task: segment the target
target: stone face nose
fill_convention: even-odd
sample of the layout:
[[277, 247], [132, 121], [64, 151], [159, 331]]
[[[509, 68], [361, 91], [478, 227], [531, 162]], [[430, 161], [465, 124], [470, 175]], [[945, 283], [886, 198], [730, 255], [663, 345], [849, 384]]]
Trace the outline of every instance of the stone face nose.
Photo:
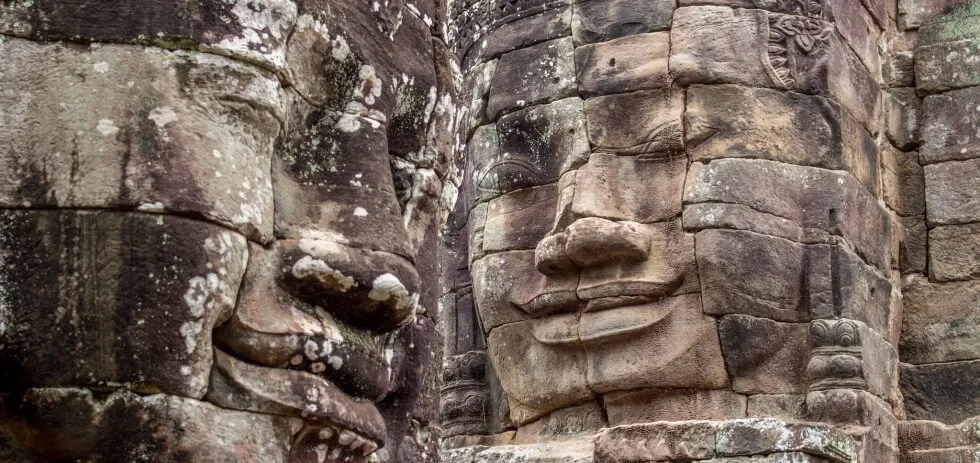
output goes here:
[[637, 223], [625, 221], [620, 222], [594, 217], [577, 219], [563, 231], [545, 238], [536, 246], [535, 263], [539, 271], [545, 274], [556, 274], [574, 271], [579, 268], [600, 266], [616, 262], [631, 262], [645, 260], [649, 254], [651, 239]]

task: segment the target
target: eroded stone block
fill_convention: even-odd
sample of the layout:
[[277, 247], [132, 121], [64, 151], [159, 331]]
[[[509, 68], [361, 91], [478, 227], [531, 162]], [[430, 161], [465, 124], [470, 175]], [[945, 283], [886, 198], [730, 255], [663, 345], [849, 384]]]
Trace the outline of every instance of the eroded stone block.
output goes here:
[[572, 8], [559, 3], [556, 7], [547, 9], [537, 14], [526, 16], [498, 25], [491, 30], [485, 39], [485, 47], [482, 51], [483, 59], [491, 59], [518, 49], [529, 47], [542, 42], [566, 36], [571, 35]]
[[683, 149], [682, 117], [684, 102], [683, 92], [676, 88], [669, 88], [603, 96], [586, 100], [585, 109], [590, 142], [597, 150], [610, 151], [622, 154], [662, 153]]
[[580, 46], [575, 51], [577, 73], [580, 93], [585, 97], [628, 92], [653, 88], [667, 88], [671, 84], [668, 73], [669, 35], [666, 31], [653, 33], [632, 35], [607, 42]]
[[576, 8], [572, 27], [575, 44], [599, 42], [632, 35], [669, 29], [675, 6], [675, 0], [654, 0], [650, 1], [632, 0], [576, 0]]
[[976, 399], [976, 391], [980, 389], [980, 360], [972, 360], [924, 365], [911, 365], [903, 363], [900, 366], [900, 387], [905, 400], [905, 409], [909, 419], [938, 421], [948, 424], [954, 424], [980, 414], [980, 404]]
[[823, 457], [835, 462], [851, 462], [858, 449], [857, 444], [850, 436], [830, 426], [815, 424], [790, 423], [769, 419], [745, 419], [721, 423], [717, 435], [716, 451], [719, 456], [758, 455], [780, 452], [800, 452]]
[[709, 420], [725, 420], [745, 417], [746, 397], [732, 392], [726, 389], [714, 390], [671, 389], [643, 389], [639, 390], [609, 393], [602, 396], [610, 426], [659, 421], [680, 421], [704, 419]]
[[980, 284], [976, 280], [963, 282], [933, 283], [922, 277], [912, 279], [903, 290], [903, 320], [901, 338], [898, 348], [903, 362], [915, 364], [935, 363], [962, 360], [980, 359]]
[[546, 42], [505, 54], [500, 58], [491, 85], [491, 91], [487, 106], [487, 113], [491, 120], [495, 120], [502, 114], [533, 105], [552, 102], [575, 95], [577, 90], [574, 69], [574, 53], [571, 38], [563, 38]]
[[980, 183], [980, 158], [963, 161], [952, 161], [924, 166], [925, 186], [926, 213], [930, 228], [939, 225], [964, 224], [980, 221], [980, 188], [976, 188]]
[[801, 393], [806, 391], [806, 382], [805, 373], [809, 347], [795, 340], [807, 338], [808, 324], [786, 323], [776, 322], [772, 320], [741, 315], [730, 315], [720, 318], [718, 330], [727, 369], [731, 372], [733, 389], [738, 393], [753, 394]]
[[980, 124], [980, 111], [976, 104], [980, 99], [980, 87], [965, 89], [957, 90], [938, 95], [930, 95], [923, 99], [922, 113], [922, 145], [920, 149], [921, 160], [923, 164], [957, 160], [966, 160], [980, 156], [980, 136], [975, 128]]
[[[214, 325], [231, 315], [249, 254], [244, 236], [205, 222], [163, 215], [115, 212], [63, 211], [7, 211], [3, 212], [0, 233], [0, 253], [6, 309], [0, 315], [3, 337], [2, 373], [7, 387], [128, 387], [145, 393], [162, 392], [200, 399], [206, 391], [212, 362], [211, 333]], [[97, 254], [84, 251], [89, 248], [101, 249]], [[84, 283], [98, 280], [105, 284]]]
[[980, 278], [980, 223], [965, 225], [956, 225], [936, 227], [929, 232], [929, 268], [930, 278], [935, 281], [948, 281], [974, 279]]
[[885, 146], [881, 151], [881, 164], [882, 196], [886, 204], [900, 216], [922, 216], [925, 212], [925, 191], [923, 171], [918, 160], [918, 153], [914, 152], [907, 153], [898, 151], [890, 146]]
[[594, 153], [588, 163], [578, 170], [572, 206], [573, 213], [583, 217], [600, 217], [612, 220], [626, 220], [644, 223], [661, 221], [677, 217], [681, 212], [681, 199], [685, 178], [687, 160], [682, 156], [623, 156], [605, 153]]
[[652, 461], [679, 461], [702, 460], [714, 456], [716, 435], [719, 424], [707, 421], [690, 421], [692, 422], [672, 423], [666, 422], [613, 427], [600, 433], [596, 439], [595, 450], [597, 461], [612, 463], [636, 463]]

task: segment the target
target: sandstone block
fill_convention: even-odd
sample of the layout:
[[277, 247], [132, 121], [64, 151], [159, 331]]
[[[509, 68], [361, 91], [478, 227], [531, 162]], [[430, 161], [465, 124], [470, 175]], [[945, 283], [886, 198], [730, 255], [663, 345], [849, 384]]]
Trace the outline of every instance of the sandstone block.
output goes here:
[[755, 394], [748, 396], [747, 402], [747, 415], [751, 418], [773, 418], [788, 421], [800, 421], [804, 419], [806, 407], [806, 396], [802, 394]]
[[[872, 15], [866, 7], [869, 2], [880, 5], [882, 14], [884, 10], [884, 1], [867, 1], [829, 0], [823, 8], [829, 11], [834, 21], [835, 28], [850, 46], [872, 76], [878, 76], [881, 65], [878, 47], [880, 33], [879, 28]], [[887, 15], [883, 14], [878, 19], [887, 20]]]
[[586, 100], [585, 109], [590, 143], [598, 150], [610, 151], [622, 154], [664, 153], [670, 151], [677, 151], [683, 148], [681, 121], [684, 103], [683, 91], [676, 88], [671, 88], [603, 96]]
[[727, 368], [732, 376], [733, 390], [739, 393], [756, 394], [800, 393], [806, 391], [805, 369], [808, 355], [808, 346], [796, 341], [807, 337], [808, 324], [785, 323], [777, 322], [772, 320], [741, 315], [728, 315], [720, 319], [718, 329]]
[[483, 59], [492, 59], [521, 48], [526, 48], [542, 42], [559, 38], [571, 34], [572, 7], [563, 5], [559, 2], [556, 7], [547, 9], [540, 13], [521, 17], [498, 25], [491, 30], [485, 40], [485, 47], [483, 51]]
[[487, 107], [487, 114], [491, 120], [495, 120], [504, 113], [534, 105], [552, 102], [575, 95], [577, 90], [574, 69], [574, 53], [571, 38], [563, 38], [541, 43], [503, 55], [500, 59], [491, 84], [491, 91]]
[[612, 463], [641, 463], [653, 461], [678, 461], [701, 460], [714, 456], [716, 436], [718, 424], [707, 421], [691, 421], [679, 423], [664, 422], [613, 427], [599, 434], [595, 442], [595, 453], [597, 461]]
[[573, 97], [561, 101], [524, 110], [504, 116], [496, 125], [479, 127], [469, 144], [468, 166], [468, 181], [473, 189], [473, 201], [483, 201], [513, 190], [555, 183], [562, 173], [585, 162], [589, 156], [589, 147], [585, 127], [586, 120], [581, 100]]
[[926, 209], [929, 226], [972, 223], [980, 220], [980, 188], [975, 187], [980, 184], [980, 157], [971, 160], [961, 161], [952, 161], [936, 164], [931, 164], [924, 167]]
[[[966, 39], [918, 47], [915, 52], [915, 62], [916, 84], [918, 93], [934, 93], [980, 85], [980, 59], [976, 59], [980, 51], [980, 39]], [[980, 16], [971, 18], [976, 21]]]
[[87, 208], [114, 208], [177, 213], [205, 217], [263, 242], [272, 238], [273, 206], [270, 165], [286, 101], [275, 79], [255, 67], [215, 55], [136, 48], [110, 44], [83, 52], [67, 46], [9, 38], [0, 43], [0, 77], [5, 83], [0, 92], [0, 127], [0, 144], [5, 147], [0, 156], [0, 203], [6, 207]]
[[[871, 194], [849, 175], [816, 168], [797, 166], [762, 160], [721, 159], [706, 165], [698, 163], [693, 164], [688, 175], [684, 196], [685, 204], [719, 202], [745, 205], [757, 211], [792, 220], [801, 227], [822, 230], [828, 233], [840, 234], [853, 245], [858, 255], [882, 271], [887, 271], [890, 258], [890, 224], [886, 211]], [[761, 186], [753, 179], [766, 178], [767, 182]]]
[[513, 444], [525, 444], [560, 439], [566, 439], [571, 436], [591, 434], [606, 426], [602, 406], [596, 401], [590, 401], [582, 404], [559, 409], [549, 413], [543, 417], [531, 422], [521, 425], [518, 429], [513, 440]]
[[206, 391], [212, 360], [211, 335], [213, 327], [232, 313], [248, 257], [246, 239], [238, 233], [204, 222], [170, 216], [136, 213], [72, 211], [7, 211], [2, 214], [0, 253], [3, 263], [0, 277], [7, 299], [0, 320], [3, 349], [0, 370], [8, 387], [127, 387], [145, 393], [161, 392], [200, 399]]
[[930, 420], [950, 424], [958, 423], [966, 419], [980, 414], [980, 404], [976, 399], [976, 391], [980, 389], [980, 360], [964, 361], [923, 365], [911, 365], [902, 363], [900, 367], [900, 385], [905, 401], [905, 407], [908, 418], [915, 420]]
[[[508, 251], [489, 255], [474, 262], [471, 266], [475, 299], [485, 331], [489, 331], [499, 326], [528, 318], [528, 315], [515, 305], [510, 297], [515, 286], [523, 279], [518, 276], [536, 274], [533, 251]], [[561, 280], [561, 287], [573, 291], [578, 278], [569, 281]], [[501, 278], [500, 275], [513, 275], [509, 278]]]
[[632, 35], [607, 42], [580, 46], [575, 51], [577, 73], [580, 93], [585, 97], [628, 92], [653, 88], [667, 88], [671, 84], [668, 72], [669, 42], [669, 33], [665, 32]]
[[899, 250], [899, 268], [902, 273], [924, 273], [926, 268], [927, 254], [927, 228], [924, 215], [904, 218], [899, 217], [899, 221], [902, 226], [902, 238]]
[[873, 192], [876, 181], [876, 149], [870, 136], [833, 102], [823, 97], [759, 88], [748, 88], [731, 85], [692, 85], [689, 89], [684, 117], [686, 130], [685, 134], [687, 151], [695, 161], [737, 157], [758, 158], [795, 164], [849, 171]]
[[[273, 0], [259, 8], [244, 2], [227, 2], [207, 0], [181, 0], [175, 3], [158, 2], [142, 5], [138, 8], [120, 6], [111, 0], [99, 0], [98, 3], [54, 2], [21, 2], [5, 5], [3, 14], [0, 18], [0, 33], [45, 40], [79, 39], [94, 42], [129, 42], [172, 48], [199, 49], [259, 62], [266, 66], [282, 69], [287, 39], [298, 18], [298, 8], [292, 0]], [[172, 14], [176, 10], [182, 11], [180, 15]]]
[[904, 289], [902, 334], [898, 347], [903, 362], [915, 364], [935, 363], [977, 359], [980, 357], [980, 284], [976, 280], [963, 282], [933, 283], [924, 278], [919, 277], [912, 280]]
[[765, 235], [783, 238], [793, 241], [805, 241], [804, 229], [791, 220], [760, 212], [740, 204], [712, 203], [700, 203], [685, 205], [682, 217], [685, 231], [696, 232], [708, 229], [727, 229], [751, 231]]
[[980, 223], [965, 225], [956, 225], [936, 227], [930, 231], [929, 238], [930, 278], [935, 281], [942, 281], [965, 280], [980, 277]]
[[947, 425], [936, 421], [916, 420], [901, 421], [898, 425], [898, 443], [900, 448], [907, 451], [923, 450], [973, 446], [980, 445], [980, 437], [973, 431], [979, 420], [975, 416], [957, 424]]
[[917, 29], [932, 22], [942, 15], [965, 3], [961, 0], [933, 0], [927, 1], [905, 0], [899, 0], [898, 3], [897, 19], [899, 27], [904, 30]]
[[490, 201], [487, 220], [484, 231], [484, 252], [495, 252], [509, 250], [532, 249], [548, 234], [552, 225], [551, 221], [544, 219], [554, 214], [556, 207], [557, 185], [545, 185], [511, 192]]
[[[578, 330], [581, 340], [587, 343], [587, 360], [589, 385], [591, 389], [600, 393], [643, 388], [671, 388], [718, 389], [727, 386], [728, 382], [713, 318], [701, 314], [698, 294], [672, 297], [643, 306], [617, 309], [628, 315], [625, 321], [616, 319], [614, 309], [597, 312], [590, 312], [582, 316]], [[611, 326], [621, 327], [623, 335], [598, 339], [588, 339], [591, 332], [603, 330], [608, 331]], [[629, 309], [649, 314], [642, 317]]]
[[[851, 115], [873, 134], [877, 133], [877, 114], [879, 110], [879, 86], [867, 70], [833, 31], [833, 24], [821, 20], [767, 12], [763, 10], [740, 9], [712, 6], [691, 6], [677, 9], [671, 33], [670, 73], [679, 84], [684, 86], [697, 83], [729, 83], [755, 87], [770, 87], [825, 95], [831, 97], [849, 111]], [[796, 22], [803, 25], [803, 33], [796, 33]], [[759, 50], [766, 50], [760, 60]]]
[[747, 419], [724, 422], [720, 424], [717, 435], [716, 451], [719, 456], [758, 455], [780, 452], [801, 452], [826, 458], [836, 462], [852, 461], [858, 449], [857, 444], [849, 435], [829, 426], [816, 424], [790, 423], [769, 419]]
[[494, 367], [508, 396], [511, 409], [511, 419], [518, 424], [523, 424], [561, 407], [592, 399], [594, 395], [588, 384], [585, 351], [570, 345], [554, 345], [541, 342], [535, 337], [535, 321], [523, 321], [500, 326], [491, 330], [487, 341]]
[[893, 88], [915, 86], [914, 55], [917, 39], [917, 31], [901, 31], [889, 29], [883, 32], [882, 47], [885, 52], [882, 58], [882, 75], [885, 84]]
[[922, 145], [920, 150], [921, 162], [925, 164], [955, 160], [965, 160], [980, 157], [980, 136], [975, 129], [980, 123], [980, 112], [975, 103], [980, 100], [980, 88], [975, 87], [966, 89], [957, 90], [938, 95], [930, 95], [923, 99], [922, 113]]
[[686, 159], [682, 156], [661, 157], [623, 156], [605, 153], [594, 153], [586, 165], [578, 170], [571, 212], [582, 217], [598, 217], [614, 220], [625, 220], [643, 223], [657, 222], [677, 217], [681, 212], [681, 203], [686, 171]]
[[915, 149], [919, 142], [920, 120], [922, 115], [921, 106], [921, 101], [916, 95], [913, 88], [896, 88], [883, 95], [883, 109], [886, 119], [885, 123], [886, 135], [891, 144], [900, 150], [907, 151]]
[[915, 216], [922, 216], [925, 212], [925, 191], [923, 171], [918, 160], [918, 153], [914, 152], [907, 153], [899, 151], [889, 146], [884, 146], [881, 151], [881, 164], [882, 196], [886, 204], [899, 215], [904, 217]]
[[602, 395], [610, 426], [659, 421], [681, 421], [701, 419], [720, 420], [744, 418], [746, 407], [746, 397], [732, 392], [726, 389], [714, 390], [669, 389], [642, 389], [633, 391], [615, 392]]
[[599, 42], [632, 35], [669, 29], [675, 6], [675, 0], [655, 0], [651, 1], [629, 0], [576, 0], [576, 8], [572, 26], [573, 36], [576, 44]]
[[102, 397], [84, 389], [28, 389], [17, 404], [7, 402], [6, 406], [26, 411], [16, 418], [0, 421], [0, 433], [6, 431], [16, 434], [18, 427], [27, 426], [39, 433], [30, 437], [21, 435], [23, 445], [29, 450], [33, 461], [81, 460], [104, 461], [257, 461], [280, 463], [290, 462], [289, 454], [295, 430], [288, 418], [272, 415], [248, 413], [221, 408], [206, 402], [163, 394], [141, 396], [125, 390]]
[[538, 463], [593, 463], [594, 444], [586, 438], [561, 442], [523, 445], [510, 445], [491, 447], [476, 454], [472, 463], [508, 463], [515, 462]]

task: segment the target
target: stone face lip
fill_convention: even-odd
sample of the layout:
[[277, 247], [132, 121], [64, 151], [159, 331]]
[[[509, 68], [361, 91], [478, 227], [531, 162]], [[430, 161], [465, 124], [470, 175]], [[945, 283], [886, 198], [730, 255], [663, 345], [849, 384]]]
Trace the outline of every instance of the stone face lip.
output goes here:
[[385, 422], [375, 406], [369, 402], [352, 398], [324, 379], [305, 372], [260, 367], [245, 363], [215, 349], [215, 367], [212, 372], [211, 383], [207, 400], [226, 408], [279, 415], [300, 417], [319, 424], [328, 425], [355, 433], [362, 439], [369, 439], [379, 446], [384, 442], [386, 437]]

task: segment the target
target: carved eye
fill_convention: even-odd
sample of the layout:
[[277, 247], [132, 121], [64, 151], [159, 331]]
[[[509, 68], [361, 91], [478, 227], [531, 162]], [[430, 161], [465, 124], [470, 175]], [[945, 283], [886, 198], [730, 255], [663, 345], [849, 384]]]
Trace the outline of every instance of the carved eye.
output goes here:
[[508, 159], [497, 163], [489, 167], [476, 181], [476, 186], [481, 190], [496, 193], [504, 193], [526, 187], [540, 184], [545, 180], [540, 168], [526, 160], [520, 159]]

